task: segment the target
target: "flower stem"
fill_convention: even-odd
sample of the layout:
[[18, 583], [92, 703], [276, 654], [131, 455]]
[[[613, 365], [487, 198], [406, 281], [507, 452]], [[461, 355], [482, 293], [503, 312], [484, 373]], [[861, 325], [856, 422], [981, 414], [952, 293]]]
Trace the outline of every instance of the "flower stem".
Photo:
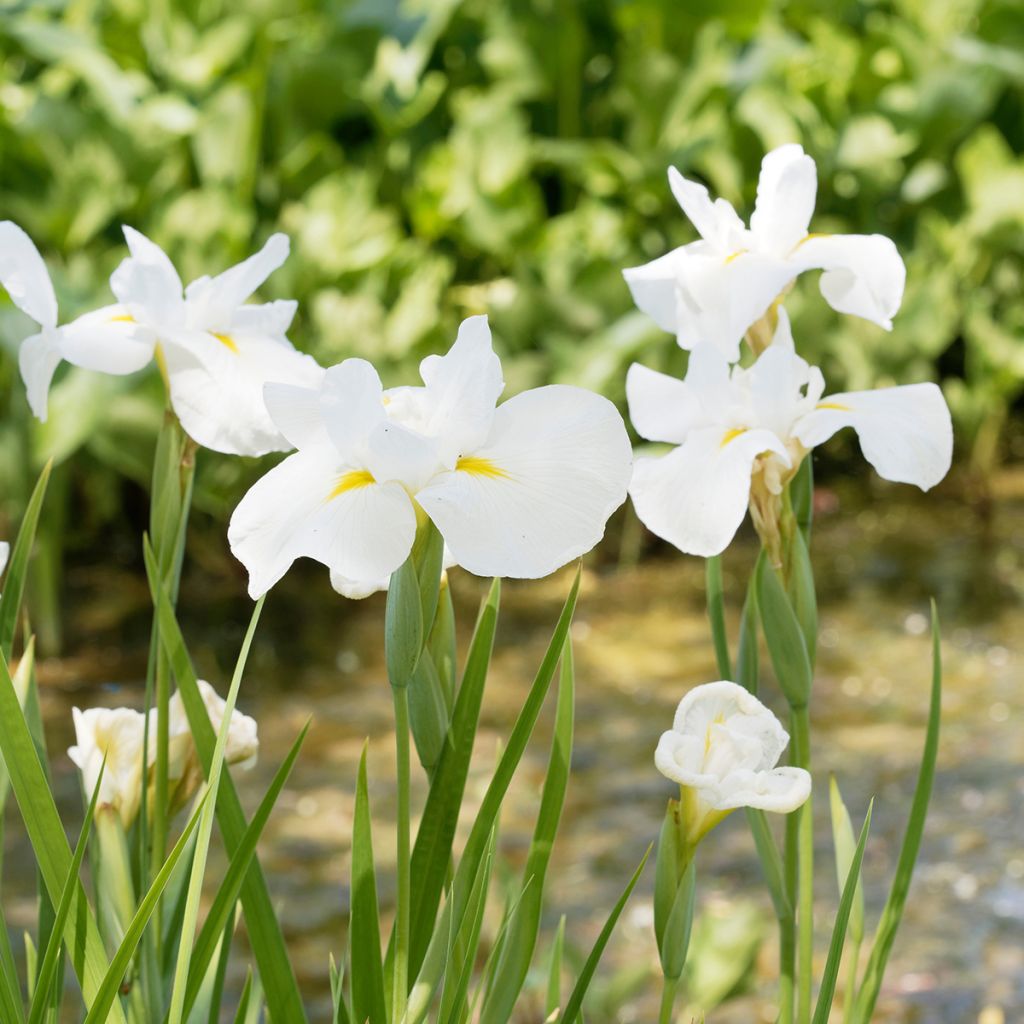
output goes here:
[[401, 1022], [405, 1015], [408, 996], [408, 973], [410, 933], [410, 729], [408, 691], [404, 686], [392, 687], [395, 714], [396, 736], [397, 803], [397, 892], [395, 934], [395, 952], [392, 997], [392, 1021]]
[[659, 1024], [671, 1024], [673, 1017], [673, 1012], [675, 1000], [679, 985], [679, 978], [674, 978], [664, 977], [663, 984], [659, 1016]]
[[[809, 1024], [812, 1010], [813, 934], [813, 829], [812, 796], [797, 810], [797, 849], [798, 883], [797, 915], [798, 921], [798, 1009], [797, 1018], [798, 1024]], [[794, 761], [798, 767], [810, 771], [810, 728], [809, 709], [805, 706], [792, 709]]]

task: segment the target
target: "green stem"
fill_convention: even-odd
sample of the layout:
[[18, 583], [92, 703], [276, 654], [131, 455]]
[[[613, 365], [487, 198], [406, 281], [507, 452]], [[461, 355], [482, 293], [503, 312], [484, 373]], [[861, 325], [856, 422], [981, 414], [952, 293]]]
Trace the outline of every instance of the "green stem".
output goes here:
[[[797, 901], [798, 937], [798, 1024], [809, 1024], [812, 1010], [813, 936], [813, 830], [812, 796], [797, 810], [797, 840], [798, 896]], [[810, 724], [809, 711], [806, 706], [792, 709], [794, 762], [799, 767], [810, 770]]]
[[392, 1020], [397, 1023], [402, 1021], [405, 1015], [408, 996], [408, 965], [409, 961], [411, 889], [410, 872], [410, 727], [408, 693], [407, 686], [392, 687], [395, 714], [396, 736], [397, 803], [397, 883], [394, 968], [392, 998]]
[[673, 1011], [677, 992], [679, 985], [679, 978], [672, 978], [664, 977], [663, 984], [659, 1016], [659, 1024], [671, 1024], [673, 1017]]
[[796, 969], [796, 918], [798, 875], [798, 811], [787, 815], [785, 826], [785, 846], [784, 859], [786, 893], [789, 903], [788, 913], [780, 919], [780, 1009], [779, 1024], [793, 1024], [795, 1009]]

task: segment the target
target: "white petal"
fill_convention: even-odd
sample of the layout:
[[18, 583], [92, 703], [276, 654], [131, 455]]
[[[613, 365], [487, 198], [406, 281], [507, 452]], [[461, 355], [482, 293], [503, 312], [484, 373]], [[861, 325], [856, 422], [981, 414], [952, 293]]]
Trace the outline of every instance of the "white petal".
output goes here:
[[751, 218], [751, 231], [760, 250], [784, 256], [806, 236], [815, 205], [817, 179], [814, 161], [796, 143], [779, 147], [767, 154], [762, 161], [754, 213]]
[[389, 576], [407, 558], [415, 536], [416, 518], [411, 499], [400, 485], [365, 482], [359, 477], [360, 467], [343, 464], [333, 449], [326, 446], [292, 454], [258, 481], [243, 498], [231, 517], [227, 534], [232, 552], [250, 573], [249, 594], [255, 598], [266, 592], [282, 577], [296, 558], [309, 557], [321, 562], [342, 577], [352, 580], [372, 580]]
[[622, 273], [637, 307], [654, 320], [658, 327], [670, 333], [677, 333], [677, 275], [679, 259], [687, 247], [680, 247], [646, 264], [624, 269]]
[[477, 575], [538, 578], [590, 550], [602, 537], [608, 516], [624, 501], [632, 455], [623, 422], [614, 406], [602, 397], [578, 388], [554, 385], [523, 392], [497, 408], [489, 441], [458, 471], [443, 474], [415, 497], [438, 527], [458, 564]]
[[292, 447], [301, 449], [315, 445], [328, 443], [330, 439], [327, 431], [321, 404], [321, 389], [271, 382], [264, 385], [263, 392], [264, 404], [276, 428]]
[[1, 221], [0, 226], [0, 283], [16, 306], [42, 327], [55, 327], [57, 323], [57, 303], [47, 268], [36, 246], [25, 232], [11, 221]]
[[802, 405], [803, 389], [811, 381], [812, 369], [792, 348], [778, 346], [773, 343], [758, 358], [751, 368], [743, 372], [750, 385], [751, 402], [758, 425], [783, 437], [788, 436], [797, 414], [806, 410], [806, 406]]
[[688, 383], [634, 362], [627, 373], [626, 392], [630, 418], [638, 434], [647, 440], [680, 444], [702, 414], [702, 408]]
[[891, 329], [891, 320], [901, 305], [906, 273], [905, 266], [894, 243], [888, 238], [877, 235], [811, 235], [795, 249], [790, 259], [801, 270], [820, 268], [825, 271], [820, 280], [820, 289], [827, 302], [837, 311], [865, 318], [887, 329]]
[[0, 575], [2, 575], [6, 567], [10, 553], [10, 546], [8, 542], [0, 542]]
[[169, 379], [172, 405], [187, 433], [200, 445], [227, 454], [255, 456], [291, 447], [274, 424], [264, 402], [264, 385], [269, 381], [316, 387], [323, 377], [323, 371], [312, 357], [296, 351], [288, 342], [261, 336], [225, 336], [226, 340], [201, 332], [180, 332], [164, 340], [163, 351]]
[[112, 305], [86, 314], [59, 329], [61, 354], [68, 362], [85, 369], [119, 375], [134, 373], [147, 365], [153, 357], [155, 341], [153, 331], [130, 318], [125, 306]]
[[19, 350], [19, 366], [29, 404], [33, 413], [40, 421], [45, 422], [47, 417], [48, 393], [54, 373], [62, 360], [60, 348], [60, 336], [58, 330], [52, 328], [31, 336], [23, 341]]
[[131, 255], [115, 269], [110, 279], [110, 287], [116, 298], [139, 320], [159, 330], [181, 327], [184, 310], [181, 281], [172, 263], [162, 249], [135, 229], [124, 225], [123, 232]]
[[741, 246], [746, 230], [744, 224], [728, 201], [720, 198], [712, 202], [705, 187], [682, 176], [675, 167], [670, 167], [668, 173], [670, 187], [677, 202], [703, 239], [712, 244], [724, 255]]
[[190, 326], [198, 329], [211, 330], [230, 329], [234, 312], [288, 257], [290, 246], [288, 237], [280, 232], [270, 237], [261, 250], [235, 266], [214, 277], [204, 276], [191, 283], [185, 291]]
[[297, 300], [276, 300], [265, 304], [251, 304], [239, 306], [232, 315], [230, 330], [245, 334], [250, 333], [262, 334], [278, 338], [286, 334], [293, 320], [298, 307]]
[[472, 316], [461, 323], [455, 343], [444, 356], [430, 355], [421, 362], [420, 372], [425, 385], [428, 413], [425, 423], [415, 425], [422, 433], [442, 439], [442, 456], [454, 460], [461, 453], [474, 450], [484, 442], [490, 430], [496, 404], [504, 388], [501, 364], [492, 347], [491, 334], [486, 316]]
[[888, 480], [914, 484], [925, 491], [938, 483], [949, 470], [952, 456], [953, 438], [950, 414], [941, 390], [932, 382], [869, 391], [830, 395], [796, 425], [794, 434], [807, 449], [822, 443], [843, 427], [852, 426], [857, 433], [864, 456], [882, 477]]
[[691, 432], [684, 444], [664, 457], [638, 457], [629, 490], [638, 516], [647, 528], [685, 553], [708, 557], [720, 553], [727, 547], [746, 514], [754, 460], [761, 452], [774, 451], [789, 464], [784, 446], [774, 434], [764, 430], [749, 430], [732, 437], [725, 427], [709, 427]]
[[779, 813], [789, 813], [804, 804], [810, 795], [812, 782], [810, 774], [803, 769], [795, 767], [780, 767], [770, 771], [738, 771], [729, 777], [727, 787], [719, 788], [714, 795], [702, 790], [700, 796], [712, 806], [720, 810], [748, 807]]
[[[390, 583], [390, 576], [370, 581], [364, 581], [352, 580], [332, 570], [331, 575], [331, 584], [333, 589], [346, 598], [357, 600], [365, 599], [375, 593], [386, 591]], [[443, 552], [442, 569], [446, 571], [454, 567], [456, 563], [446, 544]]]
[[799, 272], [790, 261], [751, 252], [742, 252], [727, 259], [691, 251], [679, 265], [680, 290], [677, 317], [677, 340], [681, 347], [691, 349], [703, 342], [714, 344], [731, 363], [739, 359], [739, 343], [750, 326], [763, 316], [785, 287]]

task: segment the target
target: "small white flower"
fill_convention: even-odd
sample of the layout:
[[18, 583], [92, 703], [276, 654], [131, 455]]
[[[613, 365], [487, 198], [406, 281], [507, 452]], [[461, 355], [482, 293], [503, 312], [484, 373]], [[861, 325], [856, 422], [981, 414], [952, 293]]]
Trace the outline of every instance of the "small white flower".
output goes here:
[[10, 546], [8, 542], [0, 542], [0, 575], [1, 577], [6, 568], [10, 553]]
[[77, 744], [68, 749], [68, 755], [80, 770], [86, 797], [91, 798], [99, 778], [100, 770], [106, 761], [97, 801], [97, 808], [109, 807], [118, 813], [125, 828], [130, 826], [138, 813], [143, 787], [143, 749], [146, 717], [140, 712], [125, 708], [94, 708], [83, 711], [76, 707], [72, 709]]
[[22, 342], [19, 351], [19, 364], [31, 410], [43, 422], [47, 417], [47, 396], [54, 373], [63, 359], [81, 368], [119, 375], [128, 374], [143, 368], [153, 357], [155, 338], [147, 328], [135, 322], [123, 306], [113, 305], [88, 313], [65, 325], [58, 326], [57, 304], [52, 284], [44, 262], [33, 242], [21, 228], [8, 220], [0, 223], [0, 282], [16, 306], [41, 328]]
[[287, 257], [290, 243], [284, 234], [274, 234], [259, 252], [217, 276], [199, 278], [184, 289], [173, 264], [159, 247], [134, 229], [123, 228], [130, 253], [111, 276], [111, 289], [134, 320], [153, 332], [167, 377], [172, 405], [186, 432], [200, 445], [227, 454], [258, 455], [290, 448], [270, 419], [263, 402], [263, 385], [269, 380], [314, 387], [320, 383], [324, 371], [310, 356], [297, 352], [285, 336], [298, 304], [290, 300], [257, 305], [244, 302]]
[[[246, 769], [253, 767], [256, 763], [259, 749], [258, 730], [256, 720], [242, 713], [236, 706], [230, 720], [224, 762]], [[219, 734], [227, 702], [218, 695], [211, 683], [200, 679], [197, 684], [208, 713], [211, 725], [215, 733]], [[169, 701], [169, 731], [171, 736], [191, 735], [191, 730], [180, 692], [176, 691]]]
[[804, 803], [811, 793], [810, 773], [798, 767], [775, 767], [790, 738], [775, 715], [747, 690], [733, 682], [718, 681], [696, 687], [684, 696], [677, 709], [672, 729], [662, 734], [655, 753], [655, 765], [663, 775], [682, 786], [689, 838], [694, 843], [732, 810], [743, 806], [788, 814]]
[[675, 168], [669, 168], [669, 180], [674, 196], [701, 236], [699, 241], [684, 245], [649, 263], [623, 271], [636, 305], [665, 330], [677, 334], [678, 343], [687, 350], [704, 341], [716, 345], [731, 363], [739, 359], [739, 344], [746, 331], [766, 313], [783, 291], [803, 270], [823, 269], [820, 285], [823, 296], [835, 310], [866, 318], [888, 329], [901, 303], [906, 269], [893, 242], [882, 235], [823, 235], [807, 233], [817, 194], [815, 162], [795, 143], [768, 152], [762, 163], [755, 208], [748, 229], [729, 202], [720, 198], [712, 202], [705, 187], [682, 177]]
[[808, 451], [848, 425], [856, 431], [864, 456], [884, 479], [930, 488], [943, 479], [951, 463], [953, 438], [950, 414], [940, 389], [931, 382], [823, 397], [825, 385], [819, 369], [810, 366], [794, 352], [785, 310], [780, 309], [776, 338], [749, 369], [729, 367], [726, 357], [712, 345], [700, 345], [692, 351], [686, 379], [681, 381], [634, 363], [627, 376], [627, 396], [632, 423], [643, 438], [678, 446], [664, 456], [638, 458], [629, 490], [639, 517], [650, 530], [684, 552], [706, 557], [726, 549], [743, 519], [756, 481], [755, 496], [778, 496]]
[[418, 515], [431, 517], [456, 563], [474, 574], [530, 578], [544, 576], [591, 549], [603, 535], [606, 520], [623, 501], [632, 461], [622, 418], [608, 400], [576, 387], [550, 386], [527, 391], [495, 407], [504, 385], [485, 316], [465, 320], [448, 355], [427, 357], [420, 366], [424, 386], [384, 390], [375, 369], [366, 361], [351, 358], [328, 371], [320, 390], [275, 384], [265, 387], [266, 404], [277, 428], [298, 450], [254, 485], [233, 513], [228, 534], [233, 553], [249, 570], [251, 596], [265, 594], [298, 557], [311, 557], [327, 565], [338, 583], [382, 582], [406, 560], [415, 538]]

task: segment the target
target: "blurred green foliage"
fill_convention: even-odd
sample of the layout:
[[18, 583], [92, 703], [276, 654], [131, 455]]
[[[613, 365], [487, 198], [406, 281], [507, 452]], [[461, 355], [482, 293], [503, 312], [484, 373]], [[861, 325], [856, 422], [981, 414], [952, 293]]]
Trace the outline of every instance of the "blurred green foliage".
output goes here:
[[[411, 373], [422, 354], [446, 345], [464, 314], [490, 313], [511, 390], [550, 380], [579, 382], [621, 400], [625, 367], [633, 358], [680, 370], [685, 357], [633, 307], [619, 271], [695, 237], [666, 188], [670, 162], [749, 212], [763, 151], [785, 141], [800, 140], [819, 163], [817, 230], [881, 231], [897, 240], [910, 267], [906, 299], [893, 334], [829, 310], [810, 278], [788, 300], [801, 350], [822, 364], [834, 388], [941, 378], [955, 413], [961, 450], [984, 471], [996, 461], [1004, 420], [1024, 381], [1024, 30], [1018, 0], [724, 0], [532, 0], [256, 0], [242, 5], [220, 0], [27, 0], [0, 4], [0, 215], [20, 222], [43, 249], [55, 279], [64, 319], [108, 300], [106, 279], [123, 254], [121, 222], [143, 229], [168, 250], [187, 279], [241, 259], [274, 228], [291, 234], [294, 254], [268, 284], [267, 295], [301, 300], [292, 340], [328, 364], [351, 354], [371, 357], [394, 379]], [[12, 358], [26, 321], [8, 305], [0, 309], [0, 336], [10, 356], [0, 363], [0, 520], [14, 513], [39, 462], [77, 450], [75, 523], [88, 532], [123, 514], [119, 478], [145, 480], [162, 397], [156, 373], [125, 381], [64, 369], [44, 428], [30, 422]], [[220, 458], [202, 460], [197, 495], [200, 506], [225, 515], [255, 466]]]

